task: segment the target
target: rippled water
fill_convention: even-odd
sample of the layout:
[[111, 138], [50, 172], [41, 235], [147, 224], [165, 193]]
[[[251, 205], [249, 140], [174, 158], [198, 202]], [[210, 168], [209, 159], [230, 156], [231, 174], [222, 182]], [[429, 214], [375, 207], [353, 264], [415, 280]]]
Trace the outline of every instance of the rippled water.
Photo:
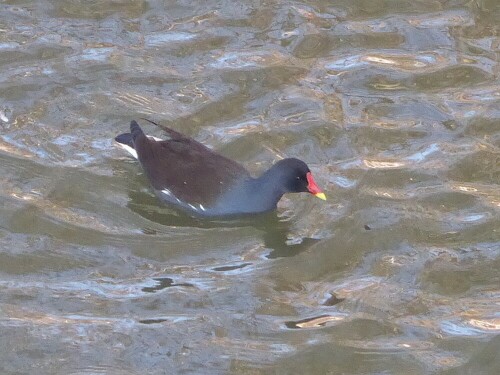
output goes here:
[[[0, 373], [5, 374], [155, 374], [172, 373], [209, 374], [500, 374], [500, 134], [499, 35], [500, 3], [496, 0], [354, 0], [293, 2], [227, 1], [12, 1], [1, 2], [0, 21]], [[283, 200], [277, 213], [243, 220], [211, 222], [192, 219], [158, 204], [137, 164], [113, 146], [112, 137], [126, 130], [131, 119], [146, 117], [184, 132], [242, 163], [256, 174], [284, 155], [306, 160], [329, 198], [327, 202], [296, 194]], [[161, 137], [161, 131], [144, 125], [152, 133]]]

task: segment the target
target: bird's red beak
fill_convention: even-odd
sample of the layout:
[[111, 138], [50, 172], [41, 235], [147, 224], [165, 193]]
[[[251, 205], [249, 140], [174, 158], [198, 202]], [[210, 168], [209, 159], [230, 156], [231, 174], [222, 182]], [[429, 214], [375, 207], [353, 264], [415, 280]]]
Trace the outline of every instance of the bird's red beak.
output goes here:
[[317, 185], [313, 177], [311, 172], [308, 172], [306, 175], [308, 183], [307, 188], [308, 189], [310, 193], [323, 200], [327, 200], [325, 195]]

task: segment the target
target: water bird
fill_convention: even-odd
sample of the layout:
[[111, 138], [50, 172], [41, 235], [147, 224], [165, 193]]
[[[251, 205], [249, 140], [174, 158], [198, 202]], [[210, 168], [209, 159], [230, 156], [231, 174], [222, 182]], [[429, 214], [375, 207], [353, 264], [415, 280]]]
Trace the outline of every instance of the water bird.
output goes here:
[[[242, 165], [210, 149], [201, 143], [172, 129], [161, 126], [168, 136], [165, 140], [146, 135], [136, 121], [131, 121], [129, 133], [120, 134], [115, 139], [116, 143], [139, 161], [157, 196], [163, 201], [195, 216], [210, 217], [222, 217], [263, 213], [276, 209], [278, 202], [285, 193], [294, 193], [307, 192], [325, 201], [327, 197], [317, 185], [309, 168], [305, 162], [295, 158], [287, 158], [280, 160], [258, 177], [254, 178]], [[147, 120], [157, 126], [153, 121]]]

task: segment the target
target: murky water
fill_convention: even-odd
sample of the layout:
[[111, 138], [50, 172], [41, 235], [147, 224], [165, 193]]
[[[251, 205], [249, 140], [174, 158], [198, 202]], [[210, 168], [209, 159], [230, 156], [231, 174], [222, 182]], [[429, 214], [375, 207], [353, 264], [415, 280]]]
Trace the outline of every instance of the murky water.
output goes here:
[[[0, 5], [0, 373], [5, 374], [429, 374], [500, 374], [500, 109], [499, 58], [500, 3], [496, 0], [405, 0], [273, 1], [41, 1], [3, 1]], [[305, 159], [330, 199], [326, 202], [298, 194], [283, 200], [277, 213], [238, 221], [214, 222], [192, 219], [159, 204], [137, 164], [113, 146], [112, 137], [126, 130], [131, 119], [146, 117], [187, 133], [258, 173], [284, 155]], [[154, 135], [161, 136], [160, 130], [144, 125]]]

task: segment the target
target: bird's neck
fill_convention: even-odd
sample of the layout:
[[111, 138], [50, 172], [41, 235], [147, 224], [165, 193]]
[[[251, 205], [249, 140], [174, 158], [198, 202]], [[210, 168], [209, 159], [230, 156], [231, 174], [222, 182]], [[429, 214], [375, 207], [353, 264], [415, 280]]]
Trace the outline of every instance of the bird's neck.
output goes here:
[[255, 189], [255, 194], [268, 201], [268, 204], [271, 204], [275, 207], [277, 203], [281, 198], [287, 191], [285, 187], [285, 175], [278, 169], [272, 167], [272, 168], [265, 172], [259, 177], [255, 179], [252, 188]]
[[264, 212], [275, 209], [278, 202], [287, 191], [284, 183], [285, 177], [280, 170], [272, 168], [257, 178], [247, 178], [235, 185], [232, 189], [228, 190], [222, 199], [220, 200], [224, 206], [230, 206], [235, 213], [244, 213], [248, 211], [253, 213]]

